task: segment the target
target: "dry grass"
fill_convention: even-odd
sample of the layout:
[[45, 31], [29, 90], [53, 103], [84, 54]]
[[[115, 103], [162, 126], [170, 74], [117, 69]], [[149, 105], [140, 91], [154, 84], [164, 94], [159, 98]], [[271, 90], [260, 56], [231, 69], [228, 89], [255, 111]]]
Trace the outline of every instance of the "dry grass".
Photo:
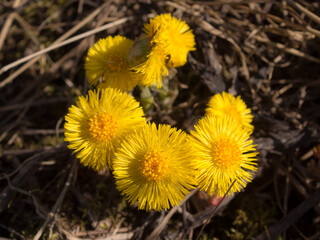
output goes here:
[[213, 94], [224, 90], [241, 95], [253, 112], [255, 129], [253, 137], [258, 146], [260, 169], [255, 179], [244, 192], [239, 194], [233, 199], [227, 199], [201, 235], [201, 239], [275, 239], [280, 236], [284, 239], [319, 239], [320, 159], [312, 150], [320, 141], [320, 80], [319, 76], [320, 56], [320, 4], [302, 0], [269, 1], [265, 0], [250, 1], [242, 0], [196, 1], [120, 1], [53, 1], [45, 0], [37, 1], [16, 0], [0, 2], [0, 159], [0, 237], [14, 239], [195, 239], [208, 216], [211, 208], [203, 195], [196, 193], [182, 205], [161, 213], [139, 211], [128, 205], [115, 189], [112, 177], [104, 172], [97, 173], [80, 166], [63, 141], [63, 120], [67, 110], [77, 96], [86, 93], [88, 88], [83, 69], [84, 59], [89, 47], [100, 38], [109, 35], [121, 34], [133, 39], [139, 35], [143, 24], [149, 17], [159, 13], [170, 12], [175, 16], [186, 21], [194, 31], [198, 50], [190, 53], [187, 65], [170, 72], [170, 80], [165, 82], [163, 90], [135, 88], [133, 95], [142, 102], [149, 120], [159, 123], [167, 123], [187, 131], [203, 115], [205, 105]]

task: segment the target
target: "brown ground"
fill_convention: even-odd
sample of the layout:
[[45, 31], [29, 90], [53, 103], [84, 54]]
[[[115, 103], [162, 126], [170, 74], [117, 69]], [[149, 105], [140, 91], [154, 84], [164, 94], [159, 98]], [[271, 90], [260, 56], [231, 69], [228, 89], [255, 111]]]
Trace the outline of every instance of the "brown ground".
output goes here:
[[[241, 193], [235, 196], [208, 224], [201, 235], [201, 239], [278, 239], [320, 239], [320, 189], [320, 130], [319, 126], [320, 96], [320, 4], [302, 0], [294, 1], [290, 0], [274, 1], [265, 0], [249, 1], [232, 0], [204, 1], [106, 1], [49, 1], [6, 0], [0, 2], [0, 73], [0, 192], [0, 236], [7, 239], [141, 239], [196, 239], [210, 211], [203, 195], [198, 193], [180, 207], [161, 213], [140, 211], [128, 205], [115, 188], [112, 177], [104, 173], [97, 173], [81, 166], [66, 147], [63, 138], [63, 120], [68, 108], [79, 95], [86, 93], [88, 87], [83, 68], [84, 58], [89, 47], [101, 37], [118, 34], [134, 39], [140, 34], [143, 24], [154, 14], [169, 12], [187, 22], [193, 30], [196, 38], [197, 50], [190, 53], [187, 65], [170, 72], [170, 81], [164, 85], [170, 90], [151, 88], [151, 104], [141, 93], [141, 89], [136, 88], [132, 94], [144, 105], [148, 119], [158, 123], [167, 123], [188, 131], [203, 114], [206, 103], [213, 94], [225, 90], [233, 94], [241, 95], [253, 112], [255, 129], [253, 137], [259, 151], [259, 171], [253, 182]], [[9, 64], [31, 54], [55, 45], [76, 36], [75, 41], [13, 66]], [[83, 38], [81, 34], [111, 23], [103, 31], [88, 34]], [[318, 145], [318, 151], [312, 151]]]

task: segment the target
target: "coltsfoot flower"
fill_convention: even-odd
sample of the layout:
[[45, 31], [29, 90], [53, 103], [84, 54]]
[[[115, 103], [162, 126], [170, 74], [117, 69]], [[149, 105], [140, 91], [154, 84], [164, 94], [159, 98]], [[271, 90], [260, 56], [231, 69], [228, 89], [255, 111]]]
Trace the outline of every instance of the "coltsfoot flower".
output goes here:
[[251, 113], [251, 109], [247, 107], [245, 103], [240, 96], [235, 97], [227, 92], [222, 92], [222, 94], [219, 93], [214, 95], [209, 101], [205, 110], [205, 116], [210, 115], [218, 116], [222, 116], [226, 115], [234, 119], [241, 125], [250, 133], [253, 131], [254, 127], [251, 123], [253, 118]]
[[65, 132], [65, 141], [69, 142], [68, 147], [74, 150], [83, 165], [98, 170], [105, 168], [108, 166], [112, 169], [112, 162], [116, 150], [123, 139], [135, 129], [144, 126], [146, 122], [143, 111], [138, 102], [132, 97], [126, 93], [122, 92], [119, 89], [108, 88], [100, 90], [89, 91], [87, 97], [80, 96], [77, 102], [69, 108], [68, 113], [65, 118], [66, 122], [64, 126]]
[[194, 157], [192, 149], [192, 145], [185, 132], [176, 129], [168, 125], [160, 125], [157, 127], [154, 123], [150, 123], [136, 131], [122, 142], [121, 146], [117, 152], [114, 164], [114, 174], [116, 181], [116, 186], [131, 204], [137, 203], [138, 209], [144, 209], [148, 211], [153, 209], [159, 211], [179, 204], [190, 191], [196, 185], [194, 176], [195, 172], [193, 162]]
[[176, 18], [171, 16], [171, 14], [160, 14], [154, 18], [144, 25], [144, 31], [146, 36], [150, 37], [156, 34], [158, 31], [161, 32], [160, 39], [166, 46], [166, 50], [169, 54], [170, 58], [167, 64], [168, 67], [179, 67], [184, 65], [187, 61], [187, 55], [189, 51], [195, 51], [195, 40], [194, 35], [192, 31], [185, 21], [182, 21]]
[[168, 75], [168, 70], [166, 66], [167, 62], [169, 58], [166, 48], [165, 42], [161, 41], [161, 31], [159, 31], [150, 37], [141, 37], [137, 39], [131, 48], [128, 57], [128, 61], [131, 71], [134, 73], [136, 81], [138, 81], [140, 85], [150, 86], [156, 83], [158, 88], [161, 87], [164, 76]]
[[98, 85], [98, 88], [104, 88], [108, 87], [117, 88], [123, 91], [130, 90], [138, 84], [132, 73], [128, 67], [127, 58], [129, 51], [133, 44], [133, 41], [122, 36], [118, 35], [114, 37], [110, 36], [106, 38], [101, 39], [92, 46], [89, 50], [85, 61], [85, 65], [86, 75], [90, 85]]
[[206, 192], [210, 195], [215, 194], [218, 196], [223, 196], [227, 191], [233, 182], [234, 180], [235, 182], [228, 194], [240, 191], [246, 186], [248, 182], [252, 181], [253, 175], [257, 170], [257, 161], [256, 157], [257, 153], [253, 141], [249, 139], [249, 133], [244, 129], [233, 119], [229, 117], [218, 117], [210, 115], [200, 120], [195, 126], [195, 131], [191, 131], [191, 139], [194, 144], [195, 153], [197, 156], [196, 160], [198, 185], [199, 189]]

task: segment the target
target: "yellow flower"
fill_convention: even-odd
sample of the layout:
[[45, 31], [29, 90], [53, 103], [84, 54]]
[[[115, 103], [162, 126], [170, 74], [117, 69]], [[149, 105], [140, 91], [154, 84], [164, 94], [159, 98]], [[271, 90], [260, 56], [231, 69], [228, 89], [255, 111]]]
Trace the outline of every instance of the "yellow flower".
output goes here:
[[[98, 88], [104, 88], [108, 87], [117, 88], [124, 91], [128, 90], [132, 90], [133, 87], [137, 85], [137, 82], [133, 76], [133, 74], [128, 67], [127, 58], [129, 51], [133, 44], [133, 41], [124, 37], [117, 35], [119, 36], [112, 37], [110, 36], [104, 39], [101, 39], [97, 42], [89, 49], [88, 54], [85, 61], [85, 65], [86, 75], [90, 84], [93, 85], [97, 85], [98, 83]], [[99, 83], [100, 78], [101, 82]]]
[[135, 78], [137, 82], [138, 80], [140, 85], [150, 86], [156, 83], [158, 88], [160, 88], [162, 83], [163, 77], [168, 74], [168, 70], [166, 66], [168, 59], [168, 54], [166, 50], [166, 46], [164, 42], [160, 40], [161, 33], [160, 31], [149, 37], [141, 37], [136, 40], [129, 52], [128, 57], [128, 62], [131, 70], [135, 73]]
[[191, 139], [194, 143], [195, 153], [198, 156], [196, 165], [198, 170], [197, 177], [199, 185], [199, 189], [205, 191], [210, 195], [215, 193], [218, 197], [224, 195], [235, 179], [235, 183], [228, 194], [229, 195], [233, 192], [238, 192], [248, 184], [252, 179], [253, 172], [257, 171], [257, 161], [256, 157], [257, 153], [255, 147], [249, 139], [249, 133], [244, 129], [232, 118], [226, 117], [207, 116], [200, 120], [195, 127], [195, 131], [191, 131]]
[[187, 60], [187, 55], [189, 51], [195, 51], [195, 42], [194, 35], [192, 31], [188, 25], [183, 21], [171, 16], [171, 14], [161, 14], [152, 19], [148, 23], [144, 25], [144, 31], [146, 35], [150, 37], [154, 35], [157, 31], [161, 31], [161, 41], [165, 42], [166, 44], [167, 51], [170, 55], [170, 59], [167, 65], [169, 67], [177, 67], [181, 66], [185, 64]]
[[168, 125], [160, 125], [157, 127], [154, 123], [150, 123], [137, 130], [122, 142], [121, 146], [116, 154], [114, 165], [114, 173], [117, 188], [125, 195], [131, 204], [137, 203], [138, 209], [144, 209], [148, 211], [153, 209], [159, 211], [179, 204], [195, 185], [193, 161], [194, 157], [192, 149], [192, 145], [185, 132], [172, 128]]
[[251, 124], [253, 117], [251, 113], [251, 109], [247, 107], [245, 103], [241, 98], [240, 96], [235, 97], [230, 94], [226, 92], [222, 92], [222, 94], [215, 94], [209, 101], [205, 110], [206, 113], [205, 116], [209, 115], [220, 116], [227, 115], [231, 118], [233, 118], [240, 124], [249, 132], [251, 133], [252, 132], [254, 128], [252, 124]]
[[109, 88], [93, 91], [89, 91], [87, 97], [80, 96], [77, 102], [69, 108], [68, 113], [65, 118], [65, 140], [69, 142], [68, 147], [74, 150], [83, 165], [88, 166], [96, 170], [99, 170], [108, 166], [112, 169], [112, 162], [114, 154], [124, 137], [135, 129], [146, 124], [143, 111], [138, 102], [131, 96], [117, 89]]

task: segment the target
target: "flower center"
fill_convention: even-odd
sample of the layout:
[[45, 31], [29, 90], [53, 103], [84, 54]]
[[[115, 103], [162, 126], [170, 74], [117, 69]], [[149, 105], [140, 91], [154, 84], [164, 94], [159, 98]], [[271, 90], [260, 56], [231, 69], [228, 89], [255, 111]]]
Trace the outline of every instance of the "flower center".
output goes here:
[[108, 61], [106, 63], [108, 68], [113, 72], [120, 72], [125, 66], [126, 62], [122, 57], [114, 55], [111, 55], [108, 59]]
[[225, 170], [236, 167], [241, 161], [242, 151], [241, 153], [239, 145], [234, 141], [229, 139], [228, 139], [221, 139], [217, 141], [216, 142], [211, 150], [211, 154], [213, 163], [217, 165], [220, 169]]
[[115, 136], [117, 129], [118, 125], [117, 123], [112, 116], [108, 113], [100, 113], [102, 114], [97, 114], [90, 118], [89, 121], [89, 131], [92, 136], [92, 137], [101, 142], [109, 140]]
[[165, 156], [164, 152], [152, 151], [150, 151], [145, 154], [141, 161], [141, 165], [140, 169], [142, 174], [150, 181], [153, 181], [158, 180], [165, 174], [168, 167], [168, 160], [167, 156]]

